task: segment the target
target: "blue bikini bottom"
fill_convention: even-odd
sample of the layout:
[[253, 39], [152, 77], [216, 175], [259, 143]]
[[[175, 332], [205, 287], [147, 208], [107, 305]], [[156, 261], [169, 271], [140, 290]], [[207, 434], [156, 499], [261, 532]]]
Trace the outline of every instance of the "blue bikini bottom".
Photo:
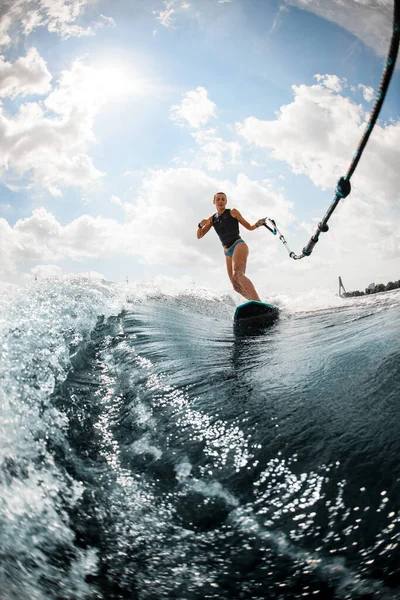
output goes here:
[[237, 245], [245, 241], [241, 239], [239, 239], [228, 249], [224, 250], [225, 256], [232, 258], [233, 256], [234, 251]]

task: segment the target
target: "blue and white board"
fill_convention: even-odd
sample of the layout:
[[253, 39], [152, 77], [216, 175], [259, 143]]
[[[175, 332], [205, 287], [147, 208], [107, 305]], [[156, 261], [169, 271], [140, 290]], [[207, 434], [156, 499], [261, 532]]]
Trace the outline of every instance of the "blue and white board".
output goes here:
[[242, 324], [267, 324], [272, 323], [279, 317], [279, 309], [274, 305], [262, 302], [254, 301], [248, 301], [238, 306], [235, 311], [234, 318], [235, 323]]

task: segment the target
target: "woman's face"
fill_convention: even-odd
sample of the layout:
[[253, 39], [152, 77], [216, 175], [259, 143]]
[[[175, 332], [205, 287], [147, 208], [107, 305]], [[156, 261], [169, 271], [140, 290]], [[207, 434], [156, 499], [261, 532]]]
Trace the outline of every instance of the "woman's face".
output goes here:
[[227, 199], [225, 194], [223, 193], [217, 193], [214, 198], [213, 202], [217, 208], [218, 212], [223, 212], [225, 208], [227, 203]]

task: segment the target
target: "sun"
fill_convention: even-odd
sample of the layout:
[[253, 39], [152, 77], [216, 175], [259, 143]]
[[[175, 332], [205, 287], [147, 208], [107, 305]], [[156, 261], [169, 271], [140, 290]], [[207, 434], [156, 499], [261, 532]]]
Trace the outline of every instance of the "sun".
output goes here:
[[[63, 72], [58, 90], [54, 93], [51, 103], [58, 106], [64, 105], [64, 109], [74, 107], [91, 112], [96, 112], [106, 104], [133, 97], [143, 92], [143, 81], [131, 66], [123, 63], [112, 64], [103, 62], [88, 64], [81, 59], [77, 59], [70, 70]], [[59, 112], [63, 112], [60, 107]]]
[[85, 79], [82, 83], [82, 92], [92, 99], [102, 103], [106, 103], [121, 97], [130, 95], [139, 89], [139, 82], [133, 73], [129, 73], [129, 70], [120, 66], [91, 66], [86, 69]]
[[88, 102], [92, 101], [98, 104], [104, 104], [125, 97], [131, 96], [139, 91], [140, 87], [140, 83], [139, 79], [131, 69], [122, 66], [104, 65], [97, 65], [95, 66], [89, 66], [85, 67], [83, 76], [80, 82], [80, 88], [79, 93], [83, 95]]
[[89, 63], [86, 56], [74, 61], [70, 68], [61, 72], [59, 79], [55, 88], [44, 102], [46, 108], [60, 115], [70, 115], [72, 111], [84, 112], [93, 116], [106, 107], [110, 108], [112, 104], [134, 100], [152, 93], [152, 85], [149, 79], [142, 77], [136, 67], [132, 65], [131, 61], [121, 60], [112, 62], [107, 59]]

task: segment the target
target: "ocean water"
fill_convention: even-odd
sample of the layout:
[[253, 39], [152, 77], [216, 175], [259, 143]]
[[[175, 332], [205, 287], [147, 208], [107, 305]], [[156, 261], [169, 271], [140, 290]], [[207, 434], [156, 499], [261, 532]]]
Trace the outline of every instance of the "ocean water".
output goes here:
[[235, 298], [209, 291], [148, 284], [122, 285], [81, 277], [35, 282], [24, 288], [2, 285], [0, 296], [0, 600], [112, 600], [295, 599], [400, 599], [399, 511], [400, 397], [400, 290], [362, 298], [341, 299], [327, 291], [312, 291], [299, 297], [271, 296], [281, 309], [281, 319], [266, 330], [239, 331], [232, 326]]

